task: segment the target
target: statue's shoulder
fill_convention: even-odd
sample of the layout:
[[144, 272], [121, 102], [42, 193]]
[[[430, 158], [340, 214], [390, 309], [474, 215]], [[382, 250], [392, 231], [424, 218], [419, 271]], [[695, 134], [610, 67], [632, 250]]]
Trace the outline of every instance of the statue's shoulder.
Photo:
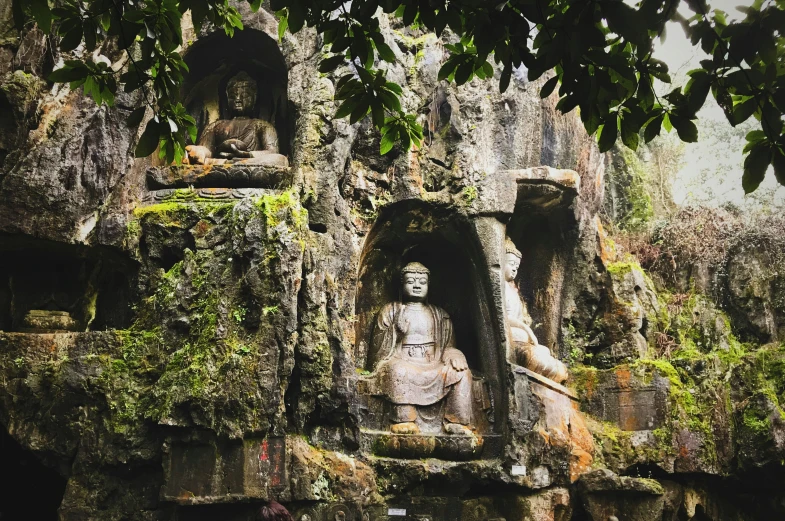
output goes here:
[[388, 315], [397, 313], [400, 309], [403, 303], [395, 301], [392, 301], [387, 303], [383, 306], [379, 312], [379, 315]]
[[451, 320], [449, 315], [446, 310], [442, 308], [432, 304], [428, 304], [433, 314], [443, 320]]
[[392, 325], [397, 314], [400, 310], [401, 303], [393, 301], [385, 304], [380, 310], [377, 315], [377, 326], [383, 328], [387, 328]]
[[258, 118], [256, 118], [252, 120], [254, 125], [259, 129], [262, 130], [272, 129], [273, 130], [275, 129], [274, 125], [270, 122], [264, 119]]
[[214, 121], [207, 124], [202, 131], [202, 134], [214, 133], [217, 130], [227, 125], [227, 120], [219, 119]]

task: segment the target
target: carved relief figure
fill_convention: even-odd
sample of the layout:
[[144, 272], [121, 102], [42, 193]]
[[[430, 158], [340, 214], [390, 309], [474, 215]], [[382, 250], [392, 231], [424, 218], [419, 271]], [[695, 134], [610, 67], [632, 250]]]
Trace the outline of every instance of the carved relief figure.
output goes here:
[[219, 164], [232, 160], [245, 159], [249, 163], [288, 166], [288, 159], [279, 153], [277, 133], [273, 124], [262, 119], [252, 118], [257, 96], [257, 82], [245, 72], [240, 72], [229, 80], [226, 87], [227, 99], [230, 119], [220, 119], [206, 126], [199, 139], [197, 145], [186, 146], [187, 156], [186, 161], [191, 164]]
[[505, 241], [506, 256], [504, 270], [506, 283], [505, 294], [505, 303], [508, 325], [517, 363], [558, 383], [565, 381], [568, 376], [566, 366], [552, 355], [549, 348], [540, 344], [531, 328], [532, 320], [515, 284], [515, 280], [517, 275], [522, 256], [522, 254], [508, 237]]
[[385, 396], [394, 405], [392, 432], [400, 434], [418, 434], [423, 426], [441, 426], [449, 434], [470, 434], [472, 428], [472, 376], [463, 353], [455, 347], [452, 323], [447, 313], [439, 307], [427, 303], [429, 271], [424, 265], [414, 262], [406, 265], [401, 272], [404, 301], [387, 303], [378, 314], [373, 334], [370, 358], [378, 376], [377, 382]]

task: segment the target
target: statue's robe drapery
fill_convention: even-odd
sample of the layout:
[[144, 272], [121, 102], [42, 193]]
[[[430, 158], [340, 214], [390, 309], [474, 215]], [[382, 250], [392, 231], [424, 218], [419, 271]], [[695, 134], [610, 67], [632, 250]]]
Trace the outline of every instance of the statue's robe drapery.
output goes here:
[[[513, 283], [508, 282], [505, 294], [505, 304], [507, 316], [510, 321], [514, 323], [522, 323], [531, 326], [532, 320], [525, 305], [520, 296], [516, 287]], [[512, 340], [518, 342], [532, 343], [534, 341], [529, 336], [527, 331], [519, 327], [511, 326]]]
[[266, 121], [259, 119], [249, 119], [238, 118], [229, 120], [218, 120], [208, 125], [204, 130], [198, 142], [198, 146], [204, 146], [211, 150], [215, 156], [221, 144], [228, 140], [237, 139], [245, 145], [245, 151], [251, 152], [256, 151], [267, 151], [273, 153], [279, 153], [277, 133], [273, 125]]
[[560, 383], [567, 379], [568, 375], [566, 367], [562, 362], [554, 357], [548, 347], [538, 343], [536, 337], [532, 337], [528, 331], [514, 324], [522, 323], [530, 327], [532, 319], [514, 284], [509, 281], [505, 294], [505, 305], [514, 352], [514, 361], [535, 372]]
[[[427, 358], [413, 358], [408, 356], [400, 334], [395, 325], [399, 316], [405, 310], [405, 303], [393, 302], [384, 306], [377, 317], [372, 339], [372, 348], [369, 359], [377, 375], [377, 384], [389, 401], [398, 406], [411, 406], [422, 407], [434, 405], [446, 399], [445, 419], [452, 423], [471, 424], [471, 372], [467, 370], [457, 372], [447, 360], [456, 359], [466, 360], [463, 353], [455, 347], [451, 320], [446, 312], [434, 305], [426, 305], [425, 309], [432, 315], [434, 323], [434, 335], [433, 344]], [[412, 419], [400, 417], [400, 421]]]

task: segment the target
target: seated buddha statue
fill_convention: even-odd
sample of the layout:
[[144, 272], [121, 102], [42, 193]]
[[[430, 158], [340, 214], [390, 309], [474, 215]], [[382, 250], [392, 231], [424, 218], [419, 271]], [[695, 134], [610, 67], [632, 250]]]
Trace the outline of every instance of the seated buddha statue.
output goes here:
[[256, 104], [257, 82], [245, 72], [239, 72], [227, 82], [227, 99], [230, 119], [220, 119], [211, 123], [204, 128], [196, 145], [186, 146], [186, 157], [184, 161], [190, 164], [221, 164], [228, 161], [241, 160], [248, 164], [256, 164], [288, 167], [288, 159], [279, 153], [278, 138], [274, 125], [267, 121], [253, 117], [253, 111]]
[[514, 352], [515, 361], [519, 364], [536, 373], [546, 377], [560, 384], [567, 379], [568, 375], [566, 366], [552, 355], [550, 349], [546, 346], [540, 345], [531, 328], [532, 319], [529, 314], [525, 303], [521, 298], [515, 282], [522, 256], [522, 254], [508, 237], [505, 241], [505, 248], [506, 256], [504, 268], [505, 279], [507, 285], [505, 289], [505, 303], [508, 325], [510, 331]]
[[429, 271], [424, 265], [414, 262], [406, 265], [401, 272], [403, 301], [387, 303], [378, 314], [373, 333], [369, 359], [374, 367], [379, 388], [393, 406], [391, 432], [399, 434], [419, 434], [423, 425], [432, 430], [433, 426], [450, 434], [470, 434], [472, 429], [472, 376], [463, 353], [456, 348], [451, 319], [444, 310], [427, 302]]

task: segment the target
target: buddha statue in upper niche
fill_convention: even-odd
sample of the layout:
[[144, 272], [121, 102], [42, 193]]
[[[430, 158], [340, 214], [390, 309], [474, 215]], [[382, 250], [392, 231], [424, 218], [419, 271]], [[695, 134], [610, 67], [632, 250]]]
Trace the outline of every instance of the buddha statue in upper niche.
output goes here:
[[257, 96], [257, 82], [245, 72], [239, 72], [227, 82], [226, 91], [230, 119], [220, 119], [206, 126], [200, 136], [196, 145], [186, 146], [186, 162], [190, 164], [220, 164], [230, 161], [242, 160], [246, 163], [279, 166], [288, 166], [288, 159], [279, 153], [278, 135], [274, 126], [271, 122], [253, 117]]
[[434, 428], [452, 434], [470, 434], [472, 429], [472, 374], [463, 353], [456, 348], [451, 319], [444, 310], [427, 302], [430, 273], [424, 265], [414, 262], [406, 265], [401, 272], [403, 300], [386, 304], [378, 314], [373, 333], [370, 359], [377, 375], [379, 388], [393, 406], [391, 432], [401, 434], [418, 434], [424, 426], [432, 433]]
[[505, 260], [504, 271], [506, 283], [505, 294], [505, 303], [507, 320], [513, 347], [515, 361], [525, 367], [558, 383], [565, 381], [568, 376], [567, 368], [562, 362], [554, 357], [547, 346], [540, 345], [531, 327], [532, 320], [515, 284], [515, 279], [523, 256], [508, 237], [505, 241]]

